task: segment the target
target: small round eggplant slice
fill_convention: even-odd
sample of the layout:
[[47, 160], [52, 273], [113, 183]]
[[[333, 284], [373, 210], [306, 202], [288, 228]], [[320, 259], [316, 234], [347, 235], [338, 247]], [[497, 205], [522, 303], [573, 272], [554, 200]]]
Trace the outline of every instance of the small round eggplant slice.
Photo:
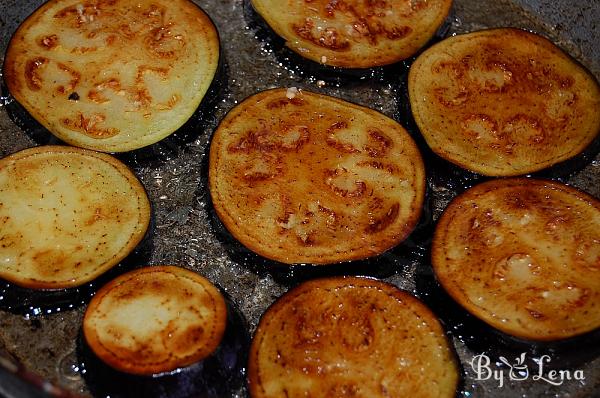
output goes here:
[[393, 247], [409, 236], [419, 219], [424, 201], [425, 181], [424, 166], [416, 144], [401, 125], [376, 111], [327, 96], [291, 89], [276, 89], [260, 93], [245, 100], [228, 114], [217, 129], [211, 143], [209, 165], [209, 187], [216, 213], [230, 233], [247, 248], [264, 257], [287, 264], [330, 264], [373, 257]]
[[148, 228], [151, 214], [150, 204], [143, 186], [130, 169], [112, 156], [88, 150], [63, 146], [42, 146], [24, 150], [0, 159], [0, 220], [1, 224], [0, 245], [0, 277], [19, 286], [34, 289], [60, 289], [78, 286], [90, 281], [117, 264], [133, 251], [143, 238]]
[[487, 176], [517, 176], [541, 170], [574, 157], [591, 144], [600, 131], [600, 87], [594, 77], [580, 65], [552, 43], [543, 37], [519, 29], [503, 28], [476, 32], [448, 38], [424, 51], [412, 65], [409, 74], [409, 95], [413, 114], [420, 130], [431, 149], [440, 156], [464, 168]]
[[432, 249], [432, 261], [436, 277], [448, 293], [464, 308], [493, 327], [507, 334], [527, 340], [548, 341], [563, 339], [590, 332], [600, 326], [600, 213], [600, 202], [587, 194], [560, 183], [537, 179], [513, 178], [486, 182], [470, 189], [453, 200], [441, 217], [435, 231]]
[[438, 319], [426, 306], [413, 296], [389, 284], [373, 279], [354, 277], [337, 277], [306, 282], [288, 292], [275, 302], [262, 317], [252, 341], [248, 369], [249, 394], [254, 398], [291, 396], [332, 397], [352, 396], [369, 397], [455, 397], [460, 377], [455, 354]]
[[107, 152], [125, 152], [150, 145], [168, 136], [185, 123], [199, 106], [216, 73], [219, 59], [219, 38], [215, 27], [206, 14], [190, 0], [175, 0], [164, 3], [147, 0], [49, 0], [24, 21], [11, 39], [4, 62], [4, 78], [10, 92], [38, 122], [63, 141], [72, 145]]
[[286, 41], [286, 46], [307, 59], [329, 66], [360, 69], [391, 64], [412, 56], [430, 40], [446, 18], [451, 8], [452, 0], [409, 1], [317, 0], [251, 0], [252, 5], [257, 12], [276, 33]]
[[155, 266], [135, 270], [118, 277], [100, 289], [91, 301], [84, 316], [83, 329], [86, 342], [95, 354], [103, 361], [115, 369], [127, 373], [141, 375], [151, 375], [169, 372], [198, 362], [212, 354], [218, 347], [225, 331], [227, 315], [225, 300], [217, 288], [202, 276], [182, 268], [171, 266]]

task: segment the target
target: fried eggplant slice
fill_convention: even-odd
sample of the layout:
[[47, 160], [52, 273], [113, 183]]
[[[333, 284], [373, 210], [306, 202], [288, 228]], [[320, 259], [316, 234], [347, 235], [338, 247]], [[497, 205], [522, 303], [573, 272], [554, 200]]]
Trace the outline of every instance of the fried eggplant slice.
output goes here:
[[225, 300], [218, 289], [207, 279], [194, 272], [176, 266], [152, 266], [129, 272], [108, 283], [93, 297], [86, 311], [83, 322], [84, 337], [88, 345], [99, 358], [117, 370], [131, 374], [148, 375], [164, 373], [196, 363], [214, 353], [222, 339], [227, 321], [227, 312]]
[[501, 28], [470, 33], [449, 38], [433, 46], [421, 54], [411, 67], [409, 74], [409, 92], [412, 111], [418, 126], [428, 144], [436, 154], [466, 169], [488, 176], [516, 176], [538, 171], [574, 157], [583, 151], [597, 137], [600, 130], [600, 86], [590, 73], [547, 39], [535, 34], [513, 28]]
[[253, 338], [249, 357], [248, 380], [250, 395], [254, 398], [281, 397], [285, 396], [338, 397], [348, 396], [367, 397], [455, 397], [459, 378], [459, 373], [455, 355], [440, 323], [433, 313], [416, 298], [392, 285], [372, 279], [355, 277], [338, 277], [307, 282], [295, 288], [278, 299], [263, 315]]
[[489, 181], [474, 187], [454, 199], [443, 214], [437, 225], [432, 246], [432, 261], [436, 277], [448, 293], [466, 310], [500, 331], [519, 338], [538, 341], [551, 341], [577, 336], [600, 327], [600, 202], [589, 195], [566, 185], [554, 181], [520, 178]]
[[19, 286], [34, 289], [60, 289], [78, 286], [90, 281], [116, 265], [135, 249], [144, 237], [149, 225], [151, 214], [150, 202], [142, 185], [130, 169], [112, 156], [84, 149], [62, 146], [42, 146], [24, 150], [0, 159], [0, 256], [3, 260], [0, 266], [0, 277]]
[[215, 132], [211, 143], [209, 165], [209, 188], [216, 213], [229, 232], [246, 247], [264, 257], [286, 264], [330, 264], [366, 258], [380, 254], [401, 242], [409, 235], [419, 220], [424, 199], [425, 175], [422, 159], [414, 141], [398, 123], [375, 111], [331, 97], [294, 89], [274, 89], [252, 96], [230, 111]]
[[22, 23], [10, 41], [4, 64], [4, 78], [10, 92], [29, 113], [55, 136], [69, 144], [105, 152], [125, 152], [153, 144], [173, 133], [188, 120], [200, 104], [216, 73], [219, 59], [219, 38], [215, 27], [206, 14], [190, 0], [175, 0], [167, 3], [148, 0], [49, 0]]

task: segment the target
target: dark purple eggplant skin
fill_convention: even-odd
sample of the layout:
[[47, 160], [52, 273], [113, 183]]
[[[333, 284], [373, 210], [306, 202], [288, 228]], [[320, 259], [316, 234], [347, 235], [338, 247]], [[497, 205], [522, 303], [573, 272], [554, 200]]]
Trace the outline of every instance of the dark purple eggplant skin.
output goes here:
[[77, 344], [77, 356], [83, 370], [82, 375], [91, 394], [98, 397], [125, 398], [137, 397], [152, 398], [229, 398], [234, 396], [244, 384], [245, 376], [245, 368], [250, 341], [248, 326], [244, 317], [234, 304], [227, 294], [221, 291], [224, 294], [227, 308], [227, 323], [223, 338], [215, 352], [203, 360], [187, 367], [168, 373], [149, 376], [142, 376], [124, 373], [114, 369], [100, 360], [86, 343], [81, 331]]

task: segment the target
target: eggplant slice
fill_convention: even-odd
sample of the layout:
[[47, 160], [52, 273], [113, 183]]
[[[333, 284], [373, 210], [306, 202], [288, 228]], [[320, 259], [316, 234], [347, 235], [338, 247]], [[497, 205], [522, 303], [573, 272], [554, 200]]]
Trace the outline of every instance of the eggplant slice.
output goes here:
[[[87, 317], [78, 340], [77, 355], [87, 387], [93, 396], [124, 398], [136, 396], [152, 398], [234, 398], [245, 382], [245, 370], [250, 341], [247, 322], [237, 306], [227, 294], [194, 272], [173, 266], [151, 266], [110, 283], [100, 299], [104, 303], [96, 303], [91, 316], [97, 316], [101, 312], [110, 313], [109, 318], [94, 324]], [[105, 335], [112, 346], [132, 343], [132, 351], [123, 351], [117, 346], [115, 351], [121, 356], [106, 362], [97, 355], [98, 348], [96, 340], [86, 341], [86, 320], [92, 329], [105, 326], [110, 323], [118, 329], [125, 330], [125, 334], [114, 338]], [[163, 362], [149, 364], [154, 370], [171, 368], [177, 365], [177, 369], [156, 374], [131, 373], [131, 371], [151, 370], [146, 365], [155, 359]], [[108, 364], [116, 361], [122, 365], [129, 363], [129, 373]], [[126, 312], [120, 313], [118, 308], [132, 311], [130, 319], [124, 319]], [[195, 354], [203, 357], [188, 365], [183, 365], [192, 361]], [[108, 307], [112, 298], [118, 301], [112, 308]], [[184, 358], [185, 350], [196, 352]]]
[[432, 213], [431, 193], [426, 189], [425, 197], [420, 219], [409, 236], [397, 246], [379, 255], [364, 259], [323, 266], [305, 263], [290, 265], [266, 258], [250, 250], [234, 237], [225, 226], [219, 217], [213, 204], [209, 188], [209, 147], [202, 161], [200, 182], [195, 195], [199, 201], [205, 203], [211, 232], [223, 246], [229, 259], [262, 278], [268, 275], [281, 285], [291, 287], [310, 279], [338, 276], [364, 276], [382, 279], [392, 276], [400, 270], [429, 255], [429, 250], [434, 228]]
[[78, 286], [90, 281], [117, 264], [136, 248], [145, 235], [150, 222], [151, 208], [144, 188], [132, 171], [112, 156], [88, 150], [63, 146], [43, 146], [23, 150], [0, 160], [0, 218], [2, 225], [0, 240], [0, 255], [3, 260], [0, 269], [0, 277], [19, 286], [34, 289], [60, 289]]
[[488, 181], [468, 190], [452, 201], [439, 220], [432, 245], [432, 261], [436, 277], [447, 292], [466, 310], [500, 331], [518, 338], [539, 341], [549, 341], [569, 338], [592, 331], [600, 326], [600, 202], [587, 194], [560, 183], [536, 179], [515, 178]]
[[393, 247], [405, 239], [419, 221], [425, 195], [425, 172], [420, 154], [413, 140], [398, 123], [375, 111], [331, 97], [292, 89], [274, 89], [257, 94], [245, 100], [228, 114], [217, 129], [211, 143], [209, 165], [209, 186], [216, 213], [230, 233], [246, 247], [264, 257], [287, 264], [330, 264], [373, 257]]
[[417, 124], [427, 143], [436, 154], [464, 168], [488, 176], [517, 176], [541, 170], [576, 156], [592, 143], [600, 131], [600, 86], [590, 73], [547, 39], [532, 33], [512, 28], [501, 28], [481, 31], [448, 38], [423, 52], [412, 65], [409, 74], [409, 91], [411, 107]]
[[175, 0], [163, 5], [154, 1], [112, 0], [51, 0], [44, 4], [23, 22], [10, 41], [4, 64], [4, 78], [11, 94], [46, 128], [63, 141], [72, 145], [107, 152], [125, 152], [150, 145], [173, 133], [191, 117], [207, 92], [217, 70], [219, 59], [219, 38], [215, 27], [206, 14], [190, 0]]
[[460, 377], [456, 357], [441, 325], [433, 313], [416, 298], [392, 285], [373, 279], [353, 277], [339, 277], [309, 281], [291, 290], [276, 301], [262, 316], [251, 345], [248, 369], [248, 382], [250, 394], [253, 398], [260, 398], [289, 396], [334, 397], [349, 396], [372, 397], [455, 397]]
[[86, 342], [98, 357], [115, 369], [129, 374], [150, 375], [169, 372], [198, 362], [212, 354], [218, 347], [225, 331], [227, 316], [226, 303], [218, 289], [202, 276], [182, 268], [171, 266], [155, 266], [135, 270], [120, 276], [101, 288], [91, 301], [84, 316], [83, 329]]
[[252, 5], [257, 12], [275, 32], [285, 40], [287, 47], [307, 59], [329, 66], [362, 69], [391, 64], [406, 59], [413, 55], [431, 39], [448, 15], [452, 4], [451, 0], [410, 1], [316, 0], [251, 0]]

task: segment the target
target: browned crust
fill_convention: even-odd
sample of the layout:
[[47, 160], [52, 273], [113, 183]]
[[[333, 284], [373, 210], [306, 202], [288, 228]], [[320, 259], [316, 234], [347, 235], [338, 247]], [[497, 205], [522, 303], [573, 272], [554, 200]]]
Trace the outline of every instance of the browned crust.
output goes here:
[[[409, 95], [415, 120], [428, 144], [437, 155], [461, 167], [489, 176], [516, 176], [541, 170], [571, 158], [582, 152], [600, 132], [600, 116], [594, 110], [600, 106], [600, 86], [591, 73], [546, 38], [523, 30], [511, 28], [501, 28], [480, 31], [448, 38], [423, 52], [413, 64], [409, 73]], [[461, 61], [469, 68], [469, 50], [479, 57], [488, 57], [489, 74], [494, 68], [505, 71], [505, 85], [494, 80], [498, 77], [492, 77], [480, 88], [472, 78], [464, 78], [475, 69], [462, 71]], [[524, 65], [527, 60], [504, 57], [502, 51], [514, 51], [520, 46], [532, 46], [530, 65]], [[449, 91], [429, 92], [442, 81], [459, 82], [463, 91], [450, 95]], [[553, 85], [574, 98], [554, 106], [550, 104]], [[472, 120], [475, 124], [474, 129], [483, 129], [482, 140], [474, 130], [470, 136], [466, 129]], [[435, 68], [443, 71], [445, 67], [452, 76], [433, 77]], [[457, 61], [453, 70], [452, 62], [445, 60], [450, 56]], [[474, 47], [479, 42], [491, 49]], [[562, 112], [560, 116], [550, 117], [551, 112]], [[461, 145], [470, 145], [465, 150], [460, 149]], [[487, 129], [493, 137], [486, 137]], [[437, 90], [448, 90], [441, 86]], [[490, 100], [498, 105], [491, 105]]]
[[[23, 150], [8, 156], [0, 160], [0, 169], [14, 162], [41, 154], [54, 153], [69, 155], [76, 154], [101, 160], [113, 167], [115, 171], [127, 179], [130, 185], [137, 193], [139, 221], [139, 232], [133, 232], [125, 245], [107, 261], [96, 266], [93, 270], [80, 275], [74, 274], [70, 279], [53, 281], [25, 278], [11, 272], [0, 272], [1, 276], [8, 281], [30, 289], [61, 289], [79, 286], [94, 279], [116, 265], [134, 250], [144, 237], [149, 226], [151, 214], [151, 206], [144, 187], [131, 170], [117, 159], [109, 155], [79, 148], [63, 146], [40, 146]], [[113, 198], [107, 198], [108, 202]]]
[[452, 4], [451, 0], [407, 2], [406, 8], [392, 1], [361, 2], [352, 0], [296, 0], [288, 1], [252, 0], [253, 7], [277, 34], [286, 40], [286, 45], [301, 56], [316, 62], [342, 68], [367, 68], [391, 64], [407, 58], [414, 54], [430, 40], [449, 14]]
[[[279, 390], [287, 391], [294, 396], [294, 388], [320, 396], [371, 396], [375, 397], [402, 396], [412, 393], [438, 397], [455, 395], [459, 379], [457, 362], [443, 329], [435, 315], [418, 299], [390, 284], [373, 279], [358, 277], [336, 277], [306, 282], [290, 290], [271, 305], [261, 318], [251, 344], [248, 367], [248, 383], [250, 394], [253, 398], [272, 396], [265, 389], [274, 383], [280, 384]], [[396, 360], [400, 358], [410, 364], [397, 375], [398, 365], [386, 367], [386, 357]], [[400, 392], [378, 378], [381, 372], [393, 375], [393, 383], [401, 383]], [[316, 331], [312, 329], [319, 320], [306, 317], [322, 315], [310, 311], [332, 312], [322, 321], [326, 324]], [[405, 341], [410, 339], [410, 347], [425, 347], [435, 357], [425, 358], [411, 348], [403, 347]], [[404, 325], [389, 325], [385, 319], [397, 314], [407, 321]], [[283, 381], [260, 366], [261, 362], [282, 372]], [[303, 342], [302, 337], [283, 335], [288, 329], [287, 324], [296, 332], [308, 340]], [[422, 366], [426, 367], [426, 380], [416, 381]], [[320, 366], [298, 365], [309, 357]], [[266, 350], [276, 350], [278, 358], [271, 358]], [[379, 339], [387, 341], [385, 350], [376, 349], [382, 344]], [[350, 296], [342, 292], [350, 288], [354, 293]], [[342, 366], [339, 372], [330, 369], [336, 366]], [[424, 342], [425, 336], [436, 340]], [[327, 359], [341, 361], [331, 364]], [[418, 323], [418, 328], [410, 329]]]
[[[123, 99], [128, 98], [126, 111], [121, 105], [114, 106], [93, 87], [103, 84], [96, 80], [101, 73], [116, 66], [111, 63], [118, 63], [122, 56], [128, 56], [128, 50], [132, 44], [126, 40], [138, 40], [133, 32], [129, 37], [126, 32], [111, 32], [102, 45], [93, 47], [76, 47], [66, 54], [56, 33], [32, 40], [26, 35], [40, 24], [46, 13], [55, 11], [55, 6], [64, 6], [62, 15], [74, 18], [77, 5], [85, 7], [102, 6], [108, 9], [118, 2], [130, 3], [132, 9], [140, 5], [129, 0], [88, 0], [81, 2], [69, 0], [50, 0], [42, 5], [21, 24], [9, 42], [3, 67], [4, 79], [11, 94], [39, 122], [52, 133], [68, 144], [104, 152], [125, 152], [150, 145], [170, 135], [190, 118], [204, 97], [216, 72], [219, 58], [219, 39], [215, 26], [202, 9], [189, 0], [177, 0], [170, 3], [171, 10], [177, 7], [188, 27], [194, 27], [196, 36], [202, 36], [202, 41], [193, 36], [193, 41], [202, 45], [208, 57], [200, 62], [186, 53], [181, 54], [170, 48], [162, 49], [160, 39], [147, 45], [156, 52], [155, 59], [145, 61], [156, 63], [149, 70], [163, 67], [176, 71], [160, 78], [164, 80], [170, 79], [175, 83], [194, 72], [194, 84], [197, 89], [175, 94], [163, 101], [152, 97], [143, 76], [127, 86], [119, 87], [118, 94]], [[36, 71], [35, 60], [45, 60], [41, 68], [51, 65], [72, 76], [69, 84], [46, 88]], [[87, 57], [99, 49], [108, 51], [116, 43], [120, 43], [118, 37], [123, 38], [128, 46], [122, 51], [118, 51], [111, 57], [100, 55], [98, 60]], [[170, 24], [165, 27], [153, 29], [155, 39], [167, 35]], [[185, 71], [171, 67], [185, 57], [189, 58]], [[67, 99], [72, 92], [77, 94], [77, 101]], [[138, 62], [140, 72], [146, 66]], [[63, 52], [56, 58], [54, 52]], [[95, 34], [83, 30], [83, 34]], [[204, 76], [201, 80], [198, 69]], [[138, 118], [129, 115], [144, 115]]]
[[[414, 141], [399, 124], [373, 110], [331, 97], [304, 91], [292, 100], [286, 99], [286, 89], [272, 89], [249, 97], [228, 113], [219, 126], [212, 139], [209, 160], [209, 185], [214, 207], [218, 216], [230, 233], [246, 247], [264, 257], [288, 264], [308, 263], [315, 264], [329, 264], [362, 259], [382, 253], [401, 242], [410, 234], [420, 218], [425, 191], [425, 172], [421, 156]], [[262, 225], [246, 225], [244, 221], [240, 221], [239, 214], [241, 206], [253, 206], [242, 194], [231, 203], [232, 199], [227, 197], [224, 193], [230, 183], [227, 179], [233, 176], [225, 175], [224, 167], [228, 160], [222, 154], [232, 146], [224, 147], [231, 141], [227, 135], [231, 132], [240, 133], [235, 130], [235, 123], [241, 118], [248, 117], [254, 104], [269, 102], [268, 106], [273, 118], [277, 118], [277, 107], [286, 107], [280, 102], [291, 103], [305, 100], [309, 102], [314, 100], [325, 101], [333, 106], [342, 107], [348, 111], [378, 119], [394, 125], [395, 130], [393, 140], [396, 145], [403, 145], [404, 151], [403, 155], [409, 156], [411, 173], [407, 189], [412, 190], [415, 196], [411, 203], [400, 203], [400, 206], [409, 207], [408, 217], [400, 219], [397, 207], [391, 206], [382, 218], [370, 221], [369, 233], [360, 233], [352, 237], [353, 245], [345, 250], [333, 249], [335, 242], [319, 251], [308, 252], [311, 246], [310, 240], [301, 244], [291, 245], [276, 242], [277, 236], [266, 236], [259, 231]], [[340, 201], [338, 206], [349, 207], [352, 199], [365, 197], [373, 192], [365, 192], [365, 186], [358, 184], [350, 190], [332, 188]], [[376, 147], [380, 144], [375, 143], [365, 149], [372, 158], [370, 162], [362, 162], [362, 166], [383, 169], [393, 172], [401, 165], [391, 165], [380, 158]], [[335, 123], [327, 132], [317, 130], [316, 134], [323, 140], [311, 144], [326, 148], [333, 148], [342, 154], [348, 153], [348, 149], [331, 143], [326, 146], [322, 145], [322, 141], [328, 141], [321, 135], [334, 133], [339, 123]], [[257, 175], [257, 180], [249, 182], [249, 186], [256, 182], [256, 186], [244, 187], [244, 192], [253, 191], [258, 192], [262, 183], [278, 177], [283, 173], [279, 170], [275, 170], [273, 175]], [[298, 164], [314, 162], [318, 170], [321, 164], [318, 154], [299, 159], [297, 149], [290, 149], [288, 153], [282, 153], [281, 156], [298, 156]], [[324, 217], [333, 214], [334, 220], [337, 209], [324, 206], [318, 210]], [[297, 175], [298, 184], [313, 181], [314, 175]], [[243, 145], [250, 145], [245, 141], [240, 143], [240, 147], [231, 149], [233, 153], [243, 153], [248, 150]], [[365, 240], [369, 234], [377, 234], [378, 239]], [[336, 178], [336, 172], [331, 172], [326, 178]], [[278, 221], [285, 224], [287, 213]], [[378, 141], [377, 134], [373, 133], [374, 141]], [[297, 102], [301, 109], [305, 102]], [[287, 195], [285, 191], [278, 191], [283, 196]], [[312, 189], [322, 189], [317, 184]], [[266, 152], [270, 148], [263, 148]], [[355, 154], [353, 149], [350, 154]]]
[[[526, 178], [510, 178], [485, 182], [470, 189], [455, 198], [444, 211], [436, 227], [432, 245], [432, 262], [436, 277], [450, 296], [468, 311], [498, 330], [519, 338], [538, 341], [552, 341], [584, 334], [600, 327], [600, 312], [596, 309], [598, 298], [600, 259], [596, 250], [595, 260], [587, 261], [571, 257], [566, 270], [551, 265], [551, 260], [538, 253], [547, 240], [549, 247], [567, 255], [585, 256], [585, 250], [592, 250], [588, 256], [594, 257], [593, 247], [600, 245], [600, 236], [590, 238], [582, 227], [581, 218], [586, 219], [584, 223], [590, 231], [597, 231], [600, 211], [600, 201], [588, 194], [566, 185], [552, 181]], [[466, 221], [475, 229], [491, 225], [498, 234], [487, 238], [492, 246], [481, 252], [476, 245], [478, 230], [471, 235], [458, 227], [458, 223]], [[533, 224], [538, 235], [529, 237], [529, 241], [518, 241], [514, 247], [503, 248], [504, 243], [494, 243], [498, 236], [508, 236], [510, 240], [518, 231], [525, 229], [524, 220]], [[523, 272], [500, 266], [506, 263], [492, 263], [500, 258], [518, 262], [526, 257], [528, 265], [527, 282], [506, 279], [511, 272]], [[570, 297], [569, 301], [546, 305], [543, 311], [537, 308], [541, 297], [552, 297], [553, 290], [560, 291], [578, 292], [578, 297]], [[493, 213], [506, 207], [514, 209], [514, 214], [503, 217], [522, 217], [512, 230], [496, 219], [484, 220]], [[452, 237], [461, 237], [467, 242], [462, 249], [469, 252], [455, 260], [449, 242]], [[569, 195], [573, 199], [558, 208], [551, 199], [551, 192]], [[452, 261], [463, 261], [464, 266], [453, 275], [449, 268]], [[541, 222], [535, 221], [538, 210], [542, 214], [556, 213]], [[497, 205], [493, 207], [484, 206], [486, 197], [492, 197]], [[586, 215], [580, 214], [581, 204], [590, 210]], [[486, 214], [480, 219], [475, 212], [480, 210]], [[577, 320], [575, 324], [568, 324], [569, 317]], [[509, 280], [510, 285], [502, 285], [497, 282]], [[570, 247], [565, 247], [563, 239], [570, 241]], [[500, 197], [500, 191], [510, 193], [505, 197]], [[591, 247], [585, 242], [587, 238], [592, 239]], [[579, 224], [574, 224], [574, 219], [580, 218]], [[515, 252], [520, 252], [508, 257], [504, 256]], [[501, 201], [509, 201], [504, 205], [500, 206]], [[571, 230], [560, 230], [570, 226]]]
[[[226, 327], [227, 313], [225, 301], [218, 289], [207, 279], [194, 272], [175, 266], [151, 266], [126, 273], [113, 280], [99, 290], [90, 302], [86, 311], [83, 321], [83, 331], [87, 344], [99, 358], [117, 370], [128, 373], [142, 375], [160, 374], [191, 365], [200, 361], [212, 354], [220, 344]], [[168, 351], [168, 358], [162, 361], [151, 361], [140, 352], [138, 361], [133, 362], [125, 354], [131, 356], [131, 352], [124, 351], [120, 353], [121, 348], [102, 340], [93, 324], [93, 318], [99, 316], [99, 309], [104, 299], [119, 294], [119, 289], [125, 286], [133, 289], [147, 274], [152, 274], [154, 283], [159, 283], [168, 275], [195, 283], [200, 285], [208, 295], [204, 297], [192, 297], [186, 290], [185, 293], [189, 304], [197, 303], [202, 306], [209, 306], [212, 316], [209, 324], [203, 326], [211, 331], [202, 334], [203, 340], [197, 341], [191, 331], [189, 337], [181, 339], [188, 345], [197, 345], [196, 349], [192, 354], [180, 357]], [[175, 335], [178, 327], [182, 329], [188, 325], [177, 325], [168, 333]], [[121, 299], [126, 306], [128, 297], [124, 295]], [[137, 336], [131, 336], [132, 340]]]

